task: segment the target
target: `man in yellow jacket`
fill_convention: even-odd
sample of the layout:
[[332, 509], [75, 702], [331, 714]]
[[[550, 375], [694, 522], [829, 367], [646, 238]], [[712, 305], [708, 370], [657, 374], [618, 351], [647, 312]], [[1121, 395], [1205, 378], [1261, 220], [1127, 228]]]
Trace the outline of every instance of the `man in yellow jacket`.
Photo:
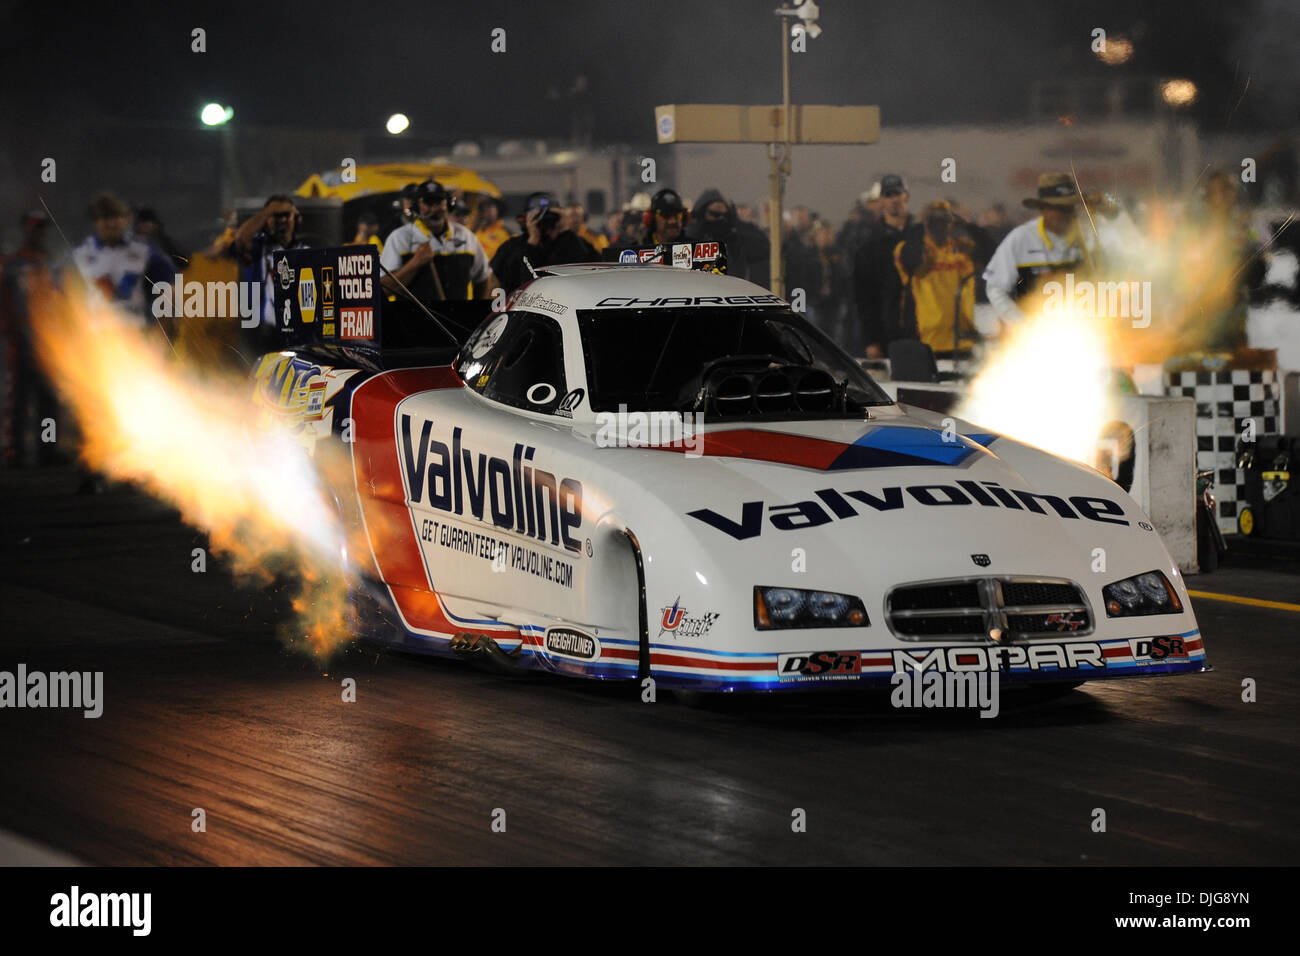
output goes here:
[[975, 246], [970, 239], [953, 237], [954, 216], [950, 204], [944, 201], [935, 201], [926, 206], [922, 217], [924, 233], [897, 245], [894, 251], [894, 261], [904, 286], [902, 328], [914, 328], [918, 338], [938, 353], [971, 346], [974, 339], [975, 266], [971, 256]]

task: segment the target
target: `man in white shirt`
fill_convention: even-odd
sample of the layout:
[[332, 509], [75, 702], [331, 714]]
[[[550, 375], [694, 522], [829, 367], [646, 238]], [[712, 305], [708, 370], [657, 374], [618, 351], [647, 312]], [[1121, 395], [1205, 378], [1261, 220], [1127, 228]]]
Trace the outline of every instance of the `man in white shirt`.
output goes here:
[[1040, 210], [1040, 216], [1012, 229], [997, 248], [984, 273], [989, 301], [1001, 321], [1013, 324], [1023, 321], [1025, 314], [1017, 303], [1054, 276], [1081, 269], [1087, 258], [1077, 219], [1077, 208], [1082, 198], [1073, 177], [1065, 173], [1042, 174], [1038, 181], [1037, 196], [1023, 200], [1026, 207]]
[[491, 275], [487, 258], [478, 239], [467, 227], [451, 220], [448, 215], [448, 193], [441, 184], [429, 179], [417, 188], [414, 199], [417, 219], [396, 229], [385, 239], [380, 261], [384, 273], [382, 282], [386, 290], [396, 293], [402, 285], [421, 301], [460, 300], [487, 298]]
[[143, 324], [153, 327], [154, 321], [150, 314], [153, 284], [157, 282], [173, 282], [175, 270], [170, 260], [150, 244], [134, 237], [128, 231], [130, 210], [123, 201], [105, 192], [93, 200], [89, 210], [94, 232], [72, 250], [72, 259], [82, 278], [108, 301], [124, 307], [139, 318]]

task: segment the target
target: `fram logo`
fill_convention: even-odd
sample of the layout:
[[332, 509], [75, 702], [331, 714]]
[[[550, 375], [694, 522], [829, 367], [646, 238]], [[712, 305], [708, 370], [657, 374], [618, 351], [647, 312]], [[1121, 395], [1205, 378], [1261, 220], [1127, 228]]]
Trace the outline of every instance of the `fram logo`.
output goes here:
[[355, 308], [341, 308], [340, 315], [341, 337], [345, 339], [365, 339], [372, 338], [374, 334], [374, 326], [373, 307], [357, 307]]
[[[582, 524], [582, 485], [579, 480], [558, 477], [531, 464], [537, 448], [515, 443], [511, 460], [473, 452], [462, 445], [462, 428], [453, 427], [450, 445], [433, 438], [433, 421], [425, 419], [414, 425], [411, 415], [401, 414], [398, 438], [409, 504], [418, 505], [426, 500], [429, 507], [460, 516], [468, 512], [477, 520], [508, 530], [580, 553], [583, 547], [574, 533]], [[415, 426], [419, 436], [413, 437]]]

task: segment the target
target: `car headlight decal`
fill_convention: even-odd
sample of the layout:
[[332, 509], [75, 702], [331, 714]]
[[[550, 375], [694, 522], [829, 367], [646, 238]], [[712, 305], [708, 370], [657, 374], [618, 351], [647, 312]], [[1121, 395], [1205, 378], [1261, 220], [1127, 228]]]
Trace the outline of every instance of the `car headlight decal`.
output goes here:
[[1183, 610], [1181, 602], [1173, 586], [1161, 571], [1153, 570], [1115, 582], [1103, 588], [1103, 597], [1108, 617], [1144, 616], [1179, 613]]
[[857, 596], [835, 592], [783, 587], [754, 586], [754, 627], [759, 630], [803, 628], [852, 627], [870, 626], [864, 603]]

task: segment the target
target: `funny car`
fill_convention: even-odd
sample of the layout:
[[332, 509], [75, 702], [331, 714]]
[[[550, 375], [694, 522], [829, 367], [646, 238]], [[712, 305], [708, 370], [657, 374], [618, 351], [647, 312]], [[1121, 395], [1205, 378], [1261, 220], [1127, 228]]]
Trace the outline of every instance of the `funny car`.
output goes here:
[[[339, 496], [343, 515], [364, 533], [364, 553], [353, 552], [358, 637], [414, 651], [587, 678], [653, 680], [661, 686], [698, 691], [779, 691], [882, 684], [899, 672], [996, 672], [1003, 681], [1063, 683], [1200, 672], [1209, 666], [1184, 581], [1146, 515], [1120, 487], [1098, 472], [970, 423], [897, 404], [846, 354], [775, 294], [734, 277], [656, 263], [548, 266], [465, 333], [429, 316], [429, 341], [396, 343], [379, 329], [380, 291], [356, 280], [377, 267], [352, 249], [287, 253], [278, 270], [286, 332], [298, 332], [297, 344], [264, 357], [257, 373], [257, 401], [300, 420], [314, 442], [342, 442], [353, 473]], [[339, 297], [347, 292], [374, 300], [362, 306]]]

